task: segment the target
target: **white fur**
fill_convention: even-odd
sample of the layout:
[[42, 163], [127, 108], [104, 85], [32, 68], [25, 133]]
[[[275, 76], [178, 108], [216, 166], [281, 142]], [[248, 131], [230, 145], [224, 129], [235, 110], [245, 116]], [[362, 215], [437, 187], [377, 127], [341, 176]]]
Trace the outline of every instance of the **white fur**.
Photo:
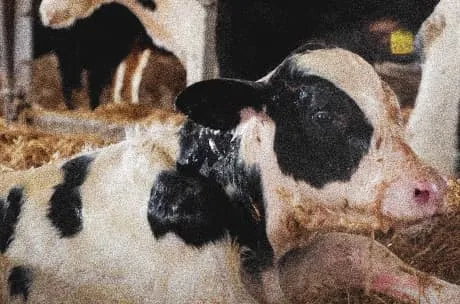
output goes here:
[[147, 65], [151, 52], [151, 50], [144, 50], [141, 55], [138, 64], [135, 69], [134, 76], [131, 80], [131, 102], [135, 104], [139, 104], [139, 90], [142, 78], [142, 75], [144, 70]]
[[459, 110], [460, 92], [460, 0], [441, 0], [433, 12], [423, 24], [419, 33], [420, 38], [424, 43], [423, 55], [425, 59], [422, 68], [422, 78], [414, 109], [409, 120], [407, 130], [411, 147], [427, 162], [446, 174], [455, 174], [458, 151], [457, 131]]
[[114, 87], [113, 92], [114, 97], [113, 98], [115, 103], [122, 103], [123, 99], [122, 94], [123, 82], [124, 76], [125, 78], [126, 66], [126, 62], [124, 61], [122, 62], [121, 62], [116, 71], [115, 76], [115, 83]]

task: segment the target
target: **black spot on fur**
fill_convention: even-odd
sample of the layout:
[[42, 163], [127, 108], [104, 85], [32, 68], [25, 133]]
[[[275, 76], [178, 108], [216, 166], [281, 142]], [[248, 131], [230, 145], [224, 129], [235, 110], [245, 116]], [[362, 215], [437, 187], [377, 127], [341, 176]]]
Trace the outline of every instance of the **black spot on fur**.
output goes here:
[[201, 184], [209, 179], [216, 183], [215, 187], [226, 189], [224, 199], [222, 197], [218, 207], [225, 211], [225, 221], [222, 228], [236, 241], [244, 248], [242, 255], [244, 263], [252, 274], [261, 271], [272, 264], [273, 252], [266, 235], [265, 226], [265, 215], [264, 202], [260, 173], [258, 168], [246, 165], [239, 156], [240, 144], [240, 138], [234, 136], [233, 131], [221, 131], [205, 128], [193, 122], [188, 121], [179, 132], [180, 140], [180, 152], [177, 163], [177, 174], [192, 176], [196, 175], [200, 176], [198, 186], [202, 188]]
[[315, 76], [305, 75], [305, 71], [300, 71], [293, 69], [294, 64], [287, 62], [278, 70], [269, 83], [273, 91], [272, 102], [269, 106], [267, 111], [276, 124], [276, 130], [274, 148], [281, 169], [283, 173], [305, 181], [314, 186], [319, 188], [330, 182], [349, 180], [359, 165], [361, 159], [368, 151], [373, 132], [373, 128], [367, 120], [364, 114], [354, 101], [347, 94], [325, 79]]
[[164, 171], [160, 173], [152, 189], [148, 207], [148, 220], [155, 238], [160, 238], [170, 231], [183, 239], [185, 243], [195, 246], [200, 246], [221, 239], [228, 234], [244, 248], [244, 262], [252, 272], [257, 272], [272, 264], [273, 253], [265, 234], [264, 218], [258, 218], [253, 214], [254, 210], [249, 210], [246, 202], [230, 199], [221, 186], [213, 180], [197, 174], [189, 168], [179, 168], [179, 171]]
[[86, 178], [89, 165], [93, 160], [93, 158], [88, 156], [81, 156], [71, 160], [67, 162], [61, 167], [64, 172], [64, 180], [63, 184], [67, 187], [72, 188], [79, 186], [83, 184]]
[[148, 208], [148, 218], [153, 234], [157, 239], [169, 232], [173, 232], [179, 236], [188, 244], [199, 246], [209, 242], [214, 241], [223, 237], [225, 233], [225, 227], [227, 226], [228, 206], [227, 197], [219, 185], [210, 180], [198, 175], [189, 175], [181, 174], [176, 171], [163, 171], [158, 177], [152, 190]]
[[70, 237], [81, 231], [83, 226], [82, 209], [82, 203], [80, 193], [80, 187], [84, 182], [86, 178], [89, 165], [92, 162], [93, 158], [86, 156], [81, 156], [69, 161], [62, 166], [62, 170], [64, 171], [64, 181], [56, 186], [53, 194], [50, 200], [50, 208], [48, 213], [48, 217], [56, 228], [60, 231], [62, 237]]
[[6, 251], [9, 245], [14, 239], [14, 232], [16, 224], [18, 220], [19, 215], [21, 211], [21, 207], [23, 203], [23, 189], [19, 187], [15, 187], [10, 190], [6, 200], [1, 198], [0, 199], [0, 250], [3, 254]]
[[18, 266], [13, 268], [9, 276], [8, 280], [10, 291], [10, 297], [18, 296], [22, 296], [25, 302], [27, 301], [29, 293], [30, 288], [33, 280], [33, 274], [31, 269], [24, 267]]
[[152, 0], [137, 0], [138, 4], [139, 3], [146, 8], [147, 8], [153, 11], [156, 9], [156, 3]]

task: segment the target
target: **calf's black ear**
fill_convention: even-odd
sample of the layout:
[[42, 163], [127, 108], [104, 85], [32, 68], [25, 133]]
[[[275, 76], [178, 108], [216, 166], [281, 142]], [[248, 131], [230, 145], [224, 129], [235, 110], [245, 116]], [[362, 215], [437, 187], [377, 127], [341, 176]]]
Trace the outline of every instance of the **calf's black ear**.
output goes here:
[[252, 108], [260, 112], [264, 99], [265, 85], [257, 82], [229, 79], [214, 79], [198, 82], [188, 87], [176, 98], [176, 108], [195, 122], [209, 128], [223, 130], [229, 130], [235, 128], [240, 121], [240, 111], [245, 108]]

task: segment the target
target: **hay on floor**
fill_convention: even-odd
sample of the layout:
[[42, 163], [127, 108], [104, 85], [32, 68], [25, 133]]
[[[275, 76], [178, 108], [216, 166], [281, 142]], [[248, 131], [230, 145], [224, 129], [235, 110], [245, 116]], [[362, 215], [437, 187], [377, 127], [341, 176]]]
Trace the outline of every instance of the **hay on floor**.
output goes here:
[[12, 124], [8, 125], [2, 120], [0, 120], [0, 171], [22, 170], [43, 165], [56, 160], [70, 157], [86, 148], [93, 148], [100, 147], [109, 143], [96, 136], [88, 134], [84, 135], [53, 135], [38, 131], [24, 125]]
[[[436, 219], [429, 225], [417, 233], [412, 234], [391, 232], [386, 235], [379, 236], [378, 240], [384, 244], [408, 264], [420, 270], [444, 279], [452, 283], [460, 284], [460, 211]], [[50, 134], [38, 131], [26, 126], [14, 124], [7, 126], [4, 121], [0, 120], [0, 171], [15, 170], [21, 170], [42, 165], [56, 160], [69, 157], [87, 148], [100, 147], [111, 143], [96, 136], [87, 134], [61, 135]], [[161, 111], [152, 111], [144, 112], [141, 107], [133, 109], [131, 113], [125, 116], [127, 112], [121, 107], [114, 105], [92, 113], [73, 113], [85, 117], [90, 117], [100, 115], [106, 111], [108, 120], [113, 120], [118, 110], [122, 116], [118, 121], [123, 121], [127, 123], [139, 120], [147, 124], [152, 121], [161, 121], [172, 120], [179, 124], [183, 119], [182, 115]], [[377, 294], [366, 295], [364, 291], [356, 290], [349, 290], [332, 293], [314, 303], [323, 304], [327, 303], [338, 304], [352, 303], [359, 304], [371, 304], [378, 303], [395, 304], [399, 302]], [[460, 180], [450, 180], [449, 185], [449, 192], [448, 199], [452, 205], [460, 205]], [[0, 268], [4, 267], [5, 260], [0, 259]]]

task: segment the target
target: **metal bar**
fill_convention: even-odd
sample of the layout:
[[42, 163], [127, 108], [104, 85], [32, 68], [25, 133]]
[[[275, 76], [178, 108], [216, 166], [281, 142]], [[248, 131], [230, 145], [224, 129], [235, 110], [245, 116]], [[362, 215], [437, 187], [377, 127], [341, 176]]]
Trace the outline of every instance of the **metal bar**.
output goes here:
[[203, 2], [203, 6], [204, 6], [206, 10], [205, 29], [205, 41], [204, 60], [203, 79], [210, 79], [217, 78], [219, 74], [218, 67], [216, 51], [216, 39], [215, 34], [217, 15], [217, 0], [208, 0]]
[[2, 78], [2, 90], [0, 96], [3, 101], [3, 113], [8, 121], [12, 119], [11, 106], [14, 100], [13, 91], [14, 75], [14, 60], [13, 56], [14, 38], [14, 34], [15, 0], [0, 1], [0, 39], [1, 47], [0, 70]]
[[11, 121], [16, 119], [18, 114], [18, 106], [23, 103], [30, 89], [31, 81], [31, 66], [33, 58], [32, 33], [32, 18], [31, 14], [32, 8], [32, 0], [13, 0], [3, 1], [0, 1], [0, 74], [1, 86], [0, 97], [3, 101], [3, 113], [7, 121]]
[[22, 102], [27, 97], [31, 84], [31, 73], [33, 57], [33, 48], [32, 41], [33, 43], [32, 27], [33, 23], [32, 16], [32, 0], [16, 0], [16, 9], [14, 47], [14, 92], [16, 97], [22, 99]]

